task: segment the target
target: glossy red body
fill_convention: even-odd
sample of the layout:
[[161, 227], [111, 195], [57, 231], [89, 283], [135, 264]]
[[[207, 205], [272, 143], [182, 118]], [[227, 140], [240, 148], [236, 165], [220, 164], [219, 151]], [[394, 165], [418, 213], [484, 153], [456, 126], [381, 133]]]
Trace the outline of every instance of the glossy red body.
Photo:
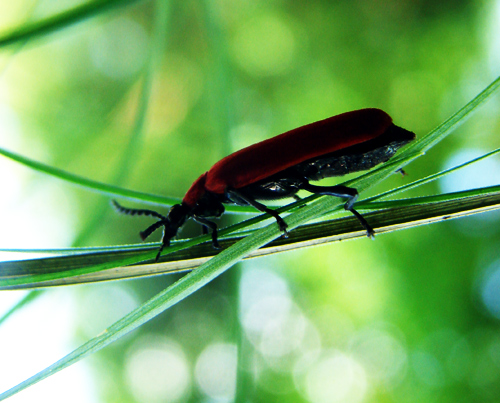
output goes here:
[[157, 261], [164, 247], [170, 245], [170, 240], [177, 235], [179, 229], [189, 217], [201, 224], [204, 231], [212, 230], [212, 243], [215, 248], [220, 248], [217, 237], [218, 227], [210, 218], [220, 217], [225, 211], [224, 204], [248, 205], [275, 218], [280, 229], [286, 236], [288, 225], [278, 213], [259, 201], [275, 200], [293, 197], [299, 199], [296, 193], [302, 190], [319, 195], [326, 195], [347, 199], [343, 207], [355, 216], [366, 231], [368, 237], [373, 238], [375, 231], [362, 215], [352, 208], [358, 197], [358, 190], [343, 185], [319, 186], [309, 182], [370, 169], [390, 159], [402, 147], [415, 139], [415, 134], [393, 124], [390, 115], [378, 109], [363, 109], [342, 114], [294, 129], [277, 136], [242, 149], [222, 159], [195, 181], [184, 196], [182, 203], [173, 206], [166, 217], [152, 210], [130, 209], [113, 202], [118, 211], [125, 214], [153, 216], [159, 220], [140, 233], [143, 240], [159, 228], [164, 228], [162, 243], [156, 257]]
[[370, 108], [353, 111], [341, 114], [291, 130], [277, 136], [252, 145], [233, 153], [216, 163], [210, 170], [199, 177], [193, 184], [183, 198], [183, 203], [191, 207], [207, 192], [222, 194], [229, 188], [238, 189], [259, 181], [302, 162], [374, 139], [384, 133], [388, 127], [392, 125], [392, 118], [382, 110]]

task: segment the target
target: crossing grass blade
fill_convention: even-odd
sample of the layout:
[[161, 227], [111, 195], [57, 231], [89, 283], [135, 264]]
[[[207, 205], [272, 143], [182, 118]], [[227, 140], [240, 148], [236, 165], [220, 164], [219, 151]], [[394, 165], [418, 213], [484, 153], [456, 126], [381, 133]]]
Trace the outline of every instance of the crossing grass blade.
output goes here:
[[[1, 401], [65, 368], [108, 345], [163, 312], [199, 289], [254, 251], [281, 236], [280, 232], [276, 224], [272, 223], [237, 242], [183, 277], [175, 283], [112, 325], [102, 333], [81, 346], [69, 354], [32, 377], [0, 395]], [[385, 165], [349, 182], [350, 185], [362, 190], [369, 188], [422, 154], [429, 148], [444, 138], [468, 117], [496, 91], [500, 85], [500, 76], [481, 93], [453, 116], [414, 144], [407, 147], [394, 162]], [[330, 213], [333, 209], [338, 208], [341, 202], [330, 197], [323, 197], [289, 215], [286, 219], [289, 228], [293, 229], [310, 221]], [[428, 208], [432, 210], [434, 203], [427, 203]], [[145, 256], [141, 256], [137, 261], [144, 260]], [[135, 259], [130, 259], [131, 264]], [[459, 205], [463, 204], [461, 200]]]

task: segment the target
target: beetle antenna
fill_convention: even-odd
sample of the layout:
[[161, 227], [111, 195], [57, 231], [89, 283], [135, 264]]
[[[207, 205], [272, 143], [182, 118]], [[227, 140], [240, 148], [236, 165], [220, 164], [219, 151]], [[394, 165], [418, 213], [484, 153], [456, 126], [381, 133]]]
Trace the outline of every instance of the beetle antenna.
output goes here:
[[186, 205], [182, 203], [174, 206], [170, 209], [168, 216], [164, 216], [157, 212], [151, 210], [141, 209], [130, 209], [122, 206], [114, 200], [110, 201], [117, 211], [124, 214], [133, 215], [142, 215], [155, 217], [159, 219], [159, 220], [151, 225], [143, 231], [140, 232], [140, 236], [143, 241], [159, 228], [163, 227], [163, 234], [160, 248], [156, 256], [155, 260], [158, 261], [160, 257], [161, 253], [165, 246], [169, 246], [172, 238], [176, 236], [178, 230], [184, 223], [190, 212], [190, 208]]
[[121, 205], [115, 200], [111, 200], [111, 203], [116, 210], [120, 213], [134, 216], [135, 215], [139, 215], [150, 216], [158, 218], [165, 221], [166, 217], [155, 211], [146, 209], [133, 209], [127, 208]]

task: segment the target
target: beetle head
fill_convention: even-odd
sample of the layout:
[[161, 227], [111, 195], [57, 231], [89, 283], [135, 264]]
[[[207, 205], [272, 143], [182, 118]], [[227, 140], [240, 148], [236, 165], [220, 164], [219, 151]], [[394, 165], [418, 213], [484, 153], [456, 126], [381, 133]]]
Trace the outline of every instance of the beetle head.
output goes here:
[[170, 211], [166, 217], [158, 215], [161, 219], [140, 233], [141, 238], [143, 241], [148, 237], [156, 230], [162, 227], [164, 228], [161, 246], [156, 257], [156, 262], [159, 259], [161, 252], [165, 246], [169, 246], [171, 239], [176, 236], [179, 228], [183, 225], [191, 210], [189, 207], [184, 204], [179, 204], [171, 207]]

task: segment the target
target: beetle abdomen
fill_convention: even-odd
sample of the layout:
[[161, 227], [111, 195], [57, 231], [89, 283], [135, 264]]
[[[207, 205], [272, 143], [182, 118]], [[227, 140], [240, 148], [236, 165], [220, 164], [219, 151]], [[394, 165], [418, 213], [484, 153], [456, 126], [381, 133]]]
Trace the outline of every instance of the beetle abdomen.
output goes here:
[[392, 125], [392, 119], [387, 113], [378, 109], [363, 109], [345, 113], [294, 129], [277, 136], [252, 145], [236, 152], [224, 158], [217, 163], [208, 171], [205, 186], [207, 191], [219, 194], [223, 194], [228, 187], [238, 189], [268, 178], [273, 175], [303, 162], [337, 151], [342, 151], [349, 147], [367, 142], [380, 136]]
[[[372, 140], [359, 144], [300, 163], [289, 169], [295, 172], [294, 176], [304, 176], [310, 180], [314, 181], [329, 177], [342, 176], [347, 174], [370, 169], [381, 163], [385, 162], [394, 156], [398, 149], [415, 139], [414, 133], [394, 125], [391, 125], [384, 134]], [[290, 174], [286, 171], [285, 175]]]
[[372, 140], [304, 161], [259, 181], [245, 186], [240, 190], [253, 195], [256, 200], [274, 200], [292, 196], [300, 190], [302, 184], [309, 181], [317, 181], [325, 178], [345, 175], [351, 173], [370, 169], [383, 162], [387, 161], [396, 153], [398, 149], [412, 141], [416, 137], [413, 133], [392, 124], [383, 134]]

